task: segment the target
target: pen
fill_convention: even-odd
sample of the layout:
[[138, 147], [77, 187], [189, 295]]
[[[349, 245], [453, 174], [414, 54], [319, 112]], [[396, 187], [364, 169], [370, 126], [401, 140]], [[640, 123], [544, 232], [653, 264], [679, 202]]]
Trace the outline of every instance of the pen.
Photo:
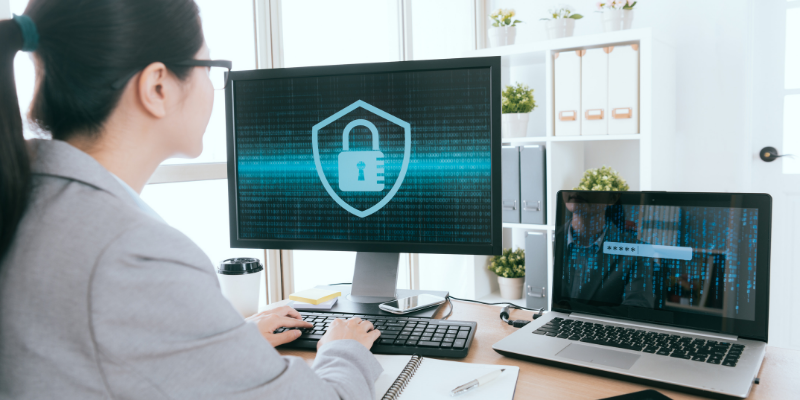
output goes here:
[[475, 389], [486, 384], [491, 381], [498, 377], [506, 369], [501, 369], [492, 372], [486, 375], [471, 381], [467, 383], [457, 387], [451, 391], [451, 396], [456, 396], [467, 392]]

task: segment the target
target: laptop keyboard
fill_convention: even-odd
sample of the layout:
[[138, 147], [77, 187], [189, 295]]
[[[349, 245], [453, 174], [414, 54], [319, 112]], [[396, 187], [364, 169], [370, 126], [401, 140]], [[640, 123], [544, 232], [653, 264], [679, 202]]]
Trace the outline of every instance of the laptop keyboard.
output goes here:
[[556, 317], [543, 326], [537, 329], [532, 333], [569, 340], [601, 345], [683, 359], [731, 367], [735, 367], [744, 349], [745, 345], [693, 338], [687, 336], [673, 335], [642, 330], [562, 318]]

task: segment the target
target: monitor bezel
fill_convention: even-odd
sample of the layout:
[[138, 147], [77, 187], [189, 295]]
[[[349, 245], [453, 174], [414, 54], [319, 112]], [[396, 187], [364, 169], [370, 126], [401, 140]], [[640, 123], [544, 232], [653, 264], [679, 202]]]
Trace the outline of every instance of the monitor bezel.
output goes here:
[[[601, 192], [562, 190], [557, 193], [553, 274], [552, 309], [557, 312], [587, 314], [671, 326], [731, 335], [766, 342], [768, 338], [769, 283], [770, 273], [771, 227], [772, 197], [767, 194], [739, 193], [665, 192]], [[755, 303], [755, 321], [676, 311], [671, 311], [675, 317], [672, 323], [664, 321], [662, 311], [639, 307], [627, 306], [615, 306], [617, 311], [627, 311], [629, 316], [585, 310], [578, 308], [564, 307], [559, 303], [571, 300], [560, 292], [562, 271], [564, 267], [561, 255], [566, 245], [565, 224], [566, 210], [564, 196], [576, 192], [581, 194], [583, 200], [603, 204], [609, 194], [619, 195], [619, 204], [632, 205], [696, 206], [750, 208], [758, 208], [758, 236], [756, 265], [757, 271]], [[612, 305], [589, 301], [589, 306], [610, 306]], [[631, 313], [637, 317], [630, 317]]]
[[[477, 57], [453, 59], [409, 61], [287, 68], [240, 71], [231, 71], [225, 93], [228, 192], [229, 206], [230, 244], [232, 248], [278, 249], [352, 251], [396, 253], [394, 252], [476, 255], [498, 255], [502, 253], [501, 178], [501, 100], [500, 89], [501, 57]], [[344, 241], [336, 240], [307, 240], [243, 239], [239, 237], [238, 220], [238, 203], [236, 189], [238, 172], [235, 160], [236, 149], [235, 128], [233, 118], [233, 95], [236, 81], [296, 78], [320, 76], [390, 73], [395, 72], [472, 69], [490, 68], [491, 151], [491, 244], [463, 244], [396, 242]]]

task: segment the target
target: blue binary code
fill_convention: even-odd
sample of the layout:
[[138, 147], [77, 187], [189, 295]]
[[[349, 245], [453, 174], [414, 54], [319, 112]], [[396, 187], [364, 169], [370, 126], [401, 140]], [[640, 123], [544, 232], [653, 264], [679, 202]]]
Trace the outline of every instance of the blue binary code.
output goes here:
[[572, 203], [567, 206], [565, 231], [567, 250], [563, 255], [562, 294], [573, 299], [600, 301], [606, 303], [666, 310], [692, 312], [722, 317], [755, 320], [755, 298], [758, 220], [757, 209], [745, 208], [607, 205]]
[[[235, 81], [233, 93], [238, 194], [239, 237], [243, 239], [290, 239], [467, 244], [491, 244], [490, 70], [486, 68], [240, 81]], [[405, 122], [410, 129], [410, 157], [405, 157], [406, 129], [395, 121]], [[318, 161], [314, 156], [312, 130], [317, 127]], [[366, 216], [355, 215], [373, 208], [377, 210]], [[345, 146], [345, 129], [351, 127]], [[370, 123], [379, 134], [375, 140]], [[402, 173], [404, 161], [407, 166], [404, 177]]]

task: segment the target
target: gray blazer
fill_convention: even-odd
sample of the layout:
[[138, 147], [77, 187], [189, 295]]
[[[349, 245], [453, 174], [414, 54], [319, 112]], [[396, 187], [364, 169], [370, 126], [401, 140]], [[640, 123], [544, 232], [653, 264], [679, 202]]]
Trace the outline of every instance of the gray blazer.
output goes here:
[[115, 178], [90, 156], [62, 141], [30, 140], [34, 153], [32, 198], [9, 251], [0, 262], [0, 399], [368, 399], [374, 398], [374, 382], [383, 370], [373, 355], [355, 340], [331, 342], [318, 351], [312, 367], [297, 357], [283, 357], [264, 339], [254, 324], [245, 322], [220, 292], [218, 281], [208, 257], [185, 235], [145, 214]]

